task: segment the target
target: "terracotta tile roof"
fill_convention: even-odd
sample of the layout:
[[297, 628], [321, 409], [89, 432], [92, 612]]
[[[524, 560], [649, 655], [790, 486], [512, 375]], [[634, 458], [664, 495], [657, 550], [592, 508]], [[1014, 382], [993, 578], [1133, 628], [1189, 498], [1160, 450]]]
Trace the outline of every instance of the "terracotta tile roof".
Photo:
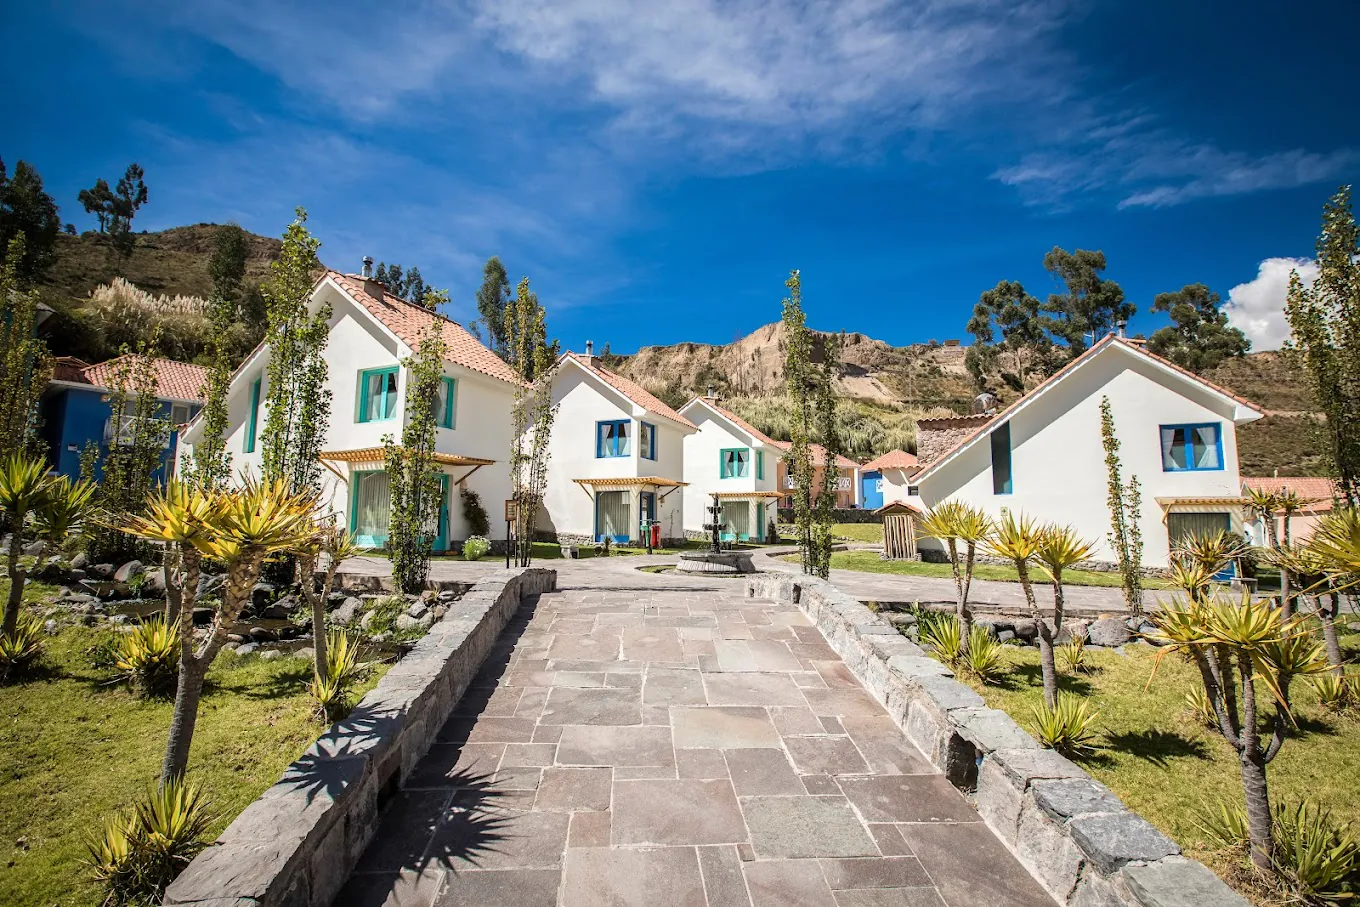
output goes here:
[[692, 402], [700, 402], [708, 406], [725, 417], [739, 428], [764, 444], [777, 447], [778, 443], [733, 412], [720, 405], [711, 398], [703, 397], [698, 397]]
[[1314, 512], [1325, 512], [1331, 510], [1336, 489], [1333, 480], [1323, 477], [1241, 477], [1241, 484], [1244, 492], [1249, 489], [1270, 492], [1278, 492], [1288, 488], [1303, 499], [1317, 501], [1305, 509]]
[[[156, 396], [161, 399], [170, 399], [190, 401], [204, 401], [203, 386], [207, 377], [207, 369], [203, 367], [161, 358], [153, 358], [153, 362], [157, 383]], [[85, 382], [102, 389], [108, 389], [117, 362], [131, 356], [124, 356], [78, 370]], [[63, 375], [70, 376], [74, 370], [70, 363], [63, 370]], [[60, 380], [76, 380], [70, 377], [64, 377]]]
[[905, 451], [898, 449], [886, 453], [864, 464], [861, 469], [867, 471], [871, 471], [887, 469], [910, 469], [920, 466], [917, 457]]
[[519, 376], [501, 359], [475, 338], [460, 324], [385, 291], [380, 299], [366, 290], [367, 283], [363, 277], [329, 270], [326, 275], [412, 349], [417, 348], [423, 335], [432, 322], [440, 322], [446, 349], [446, 360], [512, 384], [520, 384]]
[[597, 375], [608, 384], [633, 402], [649, 411], [690, 428], [698, 428], [693, 423], [638, 384], [618, 374], [603, 368], [583, 355], [572, 352], [564, 354]]
[[[1264, 413], [1261, 407], [1198, 375], [1144, 349], [1142, 345], [1111, 334], [1103, 338], [1042, 382], [1028, 393], [980, 424], [976, 429], [933, 460], [917, 478], [923, 479], [947, 459], [985, 433], [990, 426], [996, 425], [1041, 390], [1058, 381], [1099, 352], [1115, 344], [1168, 367], [1192, 380], [1249, 408]], [[974, 417], [959, 417], [963, 419]]]
[[[810, 445], [814, 466], [824, 466], [827, 461], [827, 451], [823, 446], [814, 443]], [[861, 468], [857, 463], [842, 455], [837, 455], [836, 462], [838, 469], [856, 470]], [[773, 441], [773, 445], [784, 451], [790, 450], [793, 442], [787, 441]]]

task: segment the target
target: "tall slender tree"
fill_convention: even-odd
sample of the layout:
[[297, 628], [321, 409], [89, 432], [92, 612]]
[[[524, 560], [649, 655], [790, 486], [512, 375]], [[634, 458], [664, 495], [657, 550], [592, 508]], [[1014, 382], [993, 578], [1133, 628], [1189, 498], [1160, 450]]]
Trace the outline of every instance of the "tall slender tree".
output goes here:
[[497, 256], [493, 256], [485, 263], [482, 284], [478, 291], [476, 300], [480, 319], [487, 330], [488, 344], [493, 351], [504, 358], [508, 353], [507, 313], [511, 306], [512, 296], [510, 284], [506, 270]]
[[[806, 325], [806, 316], [801, 299], [801, 274], [794, 269], [784, 284], [790, 293], [783, 302], [786, 390], [789, 414], [790, 447], [785, 457], [787, 472], [792, 482], [791, 494], [803, 573], [827, 577], [829, 570], [829, 525], [823, 539], [822, 512], [817, 506], [817, 476], [813, 452], [813, 436], [819, 427], [825, 430], [821, 388], [824, 379], [829, 385], [828, 367], [814, 362], [815, 338]], [[823, 496], [828, 475], [835, 476], [836, 461], [828, 448], [822, 474]], [[834, 424], [830, 436], [835, 437]]]
[[[986, 385], [986, 375], [998, 359], [1004, 359], [1003, 368], [1008, 365], [1010, 370], [1002, 372], [1002, 378], [1020, 392], [1028, 391], [1033, 375], [1046, 375], [1053, 345], [1047, 334], [1039, 300], [1027, 292], [1018, 281], [1003, 281], [981, 295], [966, 329], [976, 341], [968, 350], [966, 364], [980, 388]], [[995, 340], [999, 331], [1000, 341]]]
[[1351, 186], [1341, 186], [1324, 207], [1321, 233], [1317, 242], [1318, 277], [1306, 288], [1296, 271], [1291, 273], [1285, 311], [1293, 334], [1285, 350], [1305, 368], [1318, 410], [1324, 414], [1324, 449], [1337, 483], [1338, 496], [1355, 506], [1360, 506], [1360, 232], [1352, 209]]
[[7, 460], [11, 455], [25, 451], [33, 453], [40, 442], [37, 433], [37, 419], [40, 396], [51, 374], [52, 362], [45, 343], [36, 336], [38, 298], [36, 292], [21, 283], [19, 271], [25, 256], [26, 236], [19, 233], [9, 241], [5, 257], [0, 263], [0, 307], [8, 316], [0, 319], [0, 461]]
[[513, 531], [516, 544], [515, 559], [519, 566], [528, 566], [532, 559], [532, 543], [538, 514], [546, 488], [550, 440], [558, 406], [553, 400], [552, 381], [557, 343], [549, 344], [546, 338], [545, 312], [525, 277], [518, 283], [515, 299], [505, 311], [503, 328], [506, 345], [503, 355], [522, 380], [515, 390], [512, 412], [512, 435], [510, 457], [510, 475], [516, 514]]
[[319, 487], [321, 466], [318, 456], [327, 432], [332, 393], [326, 388], [328, 369], [323, 353], [328, 338], [331, 309], [328, 303], [321, 303], [315, 312], [309, 311], [314, 277], [319, 268], [317, 253], [320, 243], [306, 230], [307, 211], [298, 207], [295, 220], [285, 232], [280, 257], [273, 263], [271, 280], [263, 287], [268, 313], [267, 342], [270, 356], [267, 370], [266, 419], [262, 435], [263, 475], [268, 479], [284, 479], [293, 491]]
[[1136, 306], [1126, 301], [1121, 286], [1101, 276], [1107, 266], [1104, 252], [1078, 249], [1070, 252], [1055, 246], [1044, 258], [1044, 268], [1063, 282], [1064, 292], [1051, 294], [1042, 308], [1047, 315], [1046, 326], [1049, 332], [1066, 343], [1069, 358], [1073, 358], [1085, 350], [1090, 344], [1113, 331], [1119, 323], [1128, 321], [1136, 311]]
[[1119, 456], [1120, 444], [1116, 433], [1112, 409], [1108, 397], [1102, 397], [1100, 406], [1102, 442], [1107, 470], [1108, 488], [1107, 503], [1111, 518], [1111, 531], [1108, 538], [1122, 576], [1122, 589], [1130, 614], [1135, 617], [1142, 616], [1142, 588], [1141, 487], [1136, 475], [1125, 485], [1122, 475], [1122, 464]]
[[21, 234], [27, 241], [15, 271], [21, 279], [31, 279], [42, 273], [54, 261], [54, 248], [61, 226], [55, 199], [45, 191], [41, 177], [33, 166], [22, 160], [17, 163], [12, 177], [8, 176], [4, 162], [0, 159], [0, 256], [7, 256], [10, 240]]

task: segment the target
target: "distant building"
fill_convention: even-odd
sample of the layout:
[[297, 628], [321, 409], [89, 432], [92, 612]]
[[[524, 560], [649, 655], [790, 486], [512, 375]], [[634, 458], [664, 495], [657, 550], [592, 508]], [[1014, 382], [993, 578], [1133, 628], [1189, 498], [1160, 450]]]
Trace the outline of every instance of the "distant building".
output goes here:
[[698, 427], [699, 431], [686, 437], [684, 442], [685, 500], [685, 528], [692, 535], [701, 535], [715, 494], [718, 498], [722, 511], [723, 533], [738, 541], [763, 540], [770, 521], [776, 519], [775, 508], [781, 494], [777, 486], [777, 463], [785, 453], [778, 443], [720, 404], [718, 398], [711, 394], [689, 402], [679, 411]]
[[[905, 451], [898, 449], [886, 453], [860, 466], [861, 483], [861, 502], [864, 509], [877, 510], [892, 503], [908, 503], [911, 496], [911, 480], [920, 469], [917, 457]], [[919, 505], [919, 501], [909, 501], [915, 505]]]
[[[1275, 492], [1292, 491], [1306, 503], [1301, 511], [1290, 517], [1290, 537], [1292, 541], [1303, 542], [1311, 538], [1318, 522], [1333, 509], [1336, 487], [1332, 479], [1320, 477], [1278, 477], [1242, 477], [1241, 482], [1244, 493], [1249, 490]], [[1253, 514], [1249, 526], [1253, 543], [1263, 545], [1269, 542], [1268, 527], [1258, 514]], [[1283, 512], [1278, 510], [1274, 516], [1277, 534], [1283, 540]]]

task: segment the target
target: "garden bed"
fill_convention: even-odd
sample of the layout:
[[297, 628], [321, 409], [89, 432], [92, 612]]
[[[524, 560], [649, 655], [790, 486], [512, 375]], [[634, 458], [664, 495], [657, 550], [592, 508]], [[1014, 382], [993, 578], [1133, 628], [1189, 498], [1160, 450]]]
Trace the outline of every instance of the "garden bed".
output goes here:
[[[884, 560], [877, 551], [836, 551], [831, 558], [831, 568], [861, 572], [896, 575], [923, 576], [953, 579], [952, 567], [947, 563], [934, 563], [910, 560]], [[1063, 575], [1065, 585], [1119, 587], [1122, 583], [1121, 574], [1113, 572], [1066, 570]], [[1018, 575], [1013, 567], [980, 563], [974, 566], [974, 579], [1018, 582]], [[1144, 589], [1161, 589], [1172, 588], [1166, 581], [1145, 576], [1143, 583]], [[783, 558], [791, 562], [797, 562], [796, 554]]]

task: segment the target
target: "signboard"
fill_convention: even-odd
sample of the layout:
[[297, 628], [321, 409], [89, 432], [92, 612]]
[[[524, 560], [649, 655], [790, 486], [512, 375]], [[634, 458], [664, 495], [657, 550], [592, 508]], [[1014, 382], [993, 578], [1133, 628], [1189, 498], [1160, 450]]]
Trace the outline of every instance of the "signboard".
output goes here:
[[517, 502], [513, 499], [507, 499], [505, 502], [505, 522], [512, 523], [517, 521]]

